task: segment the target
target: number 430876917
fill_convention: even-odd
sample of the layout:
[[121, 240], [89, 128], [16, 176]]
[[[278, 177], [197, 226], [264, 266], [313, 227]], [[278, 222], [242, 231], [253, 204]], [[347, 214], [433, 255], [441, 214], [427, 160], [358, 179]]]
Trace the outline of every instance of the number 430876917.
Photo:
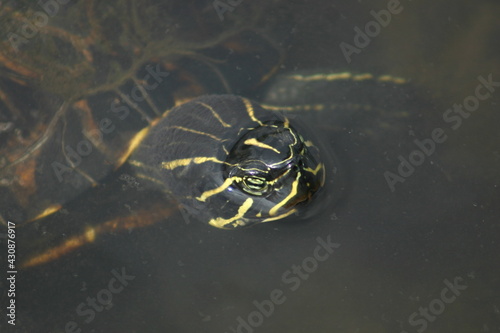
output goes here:
[[15, 256], [16, 252], [15, 235], [15, 223], [8, 221], [8, 235], [7, 233], [8, 241], [8, 246], [7, 244], [8, 250], [8, 257], [9, 269], [14, 271], [15, 267]]

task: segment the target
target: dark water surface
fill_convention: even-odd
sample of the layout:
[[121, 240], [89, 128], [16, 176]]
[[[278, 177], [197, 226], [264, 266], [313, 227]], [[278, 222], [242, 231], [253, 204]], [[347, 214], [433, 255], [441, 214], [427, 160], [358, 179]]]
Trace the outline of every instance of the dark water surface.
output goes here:
[[[500, 48], [498, 43], [500, 4], [494, 1], [399, 1], [361, 1], [275, 1], [277, 7], [262, 13], [263, 17], [288, 13], [287, 58], [279, 71], [321, 70], [384, 74], [408, 78], [426, 99], [414, 108], [419, 110], [417, 117], [401, 122], [397, 132], [375, 127], [377, 139], [362, 138], [356, 130], [336, 131], [335, 117], [321, 114], [312, 125], [325, 146], [335, 150], [344, 170], [346, 191], [334, 204], [326, 203], [319, 213], [308, 221], [274, 222], [236, 231], [218, 230], [197, 222], [187, 223], [180, 213], [151, 227], [102, 236], [95, 242], [51, 263], [19, 272], [17, 279], [17, 326], [8, 325], [5, 313], [7, 300], [5, 279], [2, 283], [0, 332], [344, 332], [500, 332], [499, 205], [500, 171], [499, 124], [500, 83], [478, 89], [483, 98], [469, 115], [443, 119], [453, 105], [473, 101], [477, 86], [488, 80], [500, 82]], [[442, 129], [446, 136], [404, 182], [395, 183], [393, 192], [383, 175], [388, 171], [398, 174], [399, 155], [406, 159], [419, 147], [413, 141], [428, 142], [436, 129]], [[389, 6], [395, 13], [380, 26], [372, 23], [370, 43], [356, 45], [354, 27], [364, 30], [376, 13]], [[88, 211], [87, 220], [97, 219], [108, 212], [106, 207], [93, 211], [93, 205], [81, 199], [67, 210]], [[244, 16], [250, 5], [244, 0], [218, 24], [226, 24], [230, 15]], [[216, 11], [209, 5], [197, 19], [218, 17]], [[339, 45], [356, 47], [348, 62]], [[79, 223], [81, 214], [67, 217], [68, 223]], [[264, 91], [251, 97], [263, 97]], [[185, 6], [196, 6], [191, 0]]]

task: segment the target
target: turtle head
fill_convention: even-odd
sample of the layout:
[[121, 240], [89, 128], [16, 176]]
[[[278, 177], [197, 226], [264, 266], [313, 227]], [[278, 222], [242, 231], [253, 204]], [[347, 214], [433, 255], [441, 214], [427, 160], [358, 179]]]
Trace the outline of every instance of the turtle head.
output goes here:
[[215, 227], [227, 229], [282, 219], [289, 216], [306, 212], [310, 202], [325, 182], [325, 168], [320, 158], [319, 149], [292, 125], [289, 119], [281, 113], [265, 109], [256, 103], [241, 97], [229, 95], [209, 95], [198, 98], [174, 108], [152, 129], [136, 154], [136, 159], [141, 161], [148, 173], [146, 177], [161, 185], [178, 200], [190, 215]]
[[306, 141], [290, 124], [289, 119], [285, 119], [267, 121], [255, 128], [249, 130], [239, 138], [230, 151], [226, 159], [224, 174], [226, 181], [231, 179], [231, 193], [238, 192], [247, 197], [239, 208], [241, 212], [245, 211], [237, 223], [223, 224], [222, 220], [211, 222], [222, 222], [215, 226], [230, 227], [278, 220], [295, 213], [299, 213], [313, 197], [325, 182], [325, 172], [324, 167], [319, 158], [319, 151], [311, 141]]

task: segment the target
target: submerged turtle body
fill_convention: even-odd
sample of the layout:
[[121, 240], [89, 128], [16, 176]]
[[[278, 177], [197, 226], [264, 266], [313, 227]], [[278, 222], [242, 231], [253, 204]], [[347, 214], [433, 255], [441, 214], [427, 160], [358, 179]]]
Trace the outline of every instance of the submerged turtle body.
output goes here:
[[[206, 95], [183, 103], [169, 110], [160, 118], [138, 133], [130, 156], [114, 177], [91, 191], [86, 200], [105, 207], [109, 215], [91, 224], [85, 224], [75, 233], [75, 225], [71, 226], [73, 236], [51, 241], [56, 245], [46, 249], [46, 239], [23, 265], [30, 266], [48, 262], [80, 246], [93, 241], [99, 234], [149, 225], [168, 218], [179, 207], [191, 217], [219, 228], [230, 229], [236, 227], [300, 216], [305, 217], [312, 216], [326, 205], [331, 205], [346, 188], [347, 161], [337, 159], [337, 148], [321, 141], [323, 130], [329, 138], [331, 134], [346, 131], [352, 132], [365, 143], [378, 144], [377, 137], [396, 129], [398, 122], [403, 122], [414, 113], [409, 104], [394, 99], [376, 103], [381, 92], [408, 96], [408, 85], [399, 78], [381, 77], [343, 73], [315, 73], [305, 72], [277, 77], [261, 104], [242, 97], [231, 95]], [[60, 233], [68, 228], [66, 215], [49, 216], [32, 223], [42, 228], [46, 234]], [[116, 196], [129, 195], [137, 204], [131, 208], [128, 203], [129, 216], [121, 210], [110, 210], [110, 206], [120, 206], [116, 201]], [[356, 96], [363, 92], [365, 101], [357, 104], [356, 99], [346, 100], [330, 95], [342, 87]], [[313, 94], [318, 84], [322, 86], [323, 100]], [[333, 124], [325, 127], [318, 125], [326, 117]], [[307, 95], [297, 94], [297, 86]], [[119, 186], [131, 188], [123, 192]], [[146, 193], [146, 188], [158, 194]], [[289, 104], [281, 96], [288, 96]]]
[[[95, 44], [80, 51], [86, 65], [94, 58], [113, 65], [100, 75], [96, 66], [88, 70], [98, 84], [90, 85], [91, 80], [83, 80], [81, 92], [72, 81], [65, 87], [65, 80], [42, 87], [43, 67], [31, 72], [24, 65], [27, 60], [15, 62], [4, 54], [0, 92], [7, 97], [0, 106], [6, 115], [2, 122], [13, 124], [22, 117], [27, 124], [0, 134], [6, 138], [0, 147], [3, 154], [0, 163], [0, 222], [14, 221], [23, 226], [24, 267], [46, 263], [96, 239], [100, 234], [154, 224], [169, 217], [181, 206], [189, 215], [212, 226], [226, 229], [297, 216], [310, 216], [326, 202], [330, 205], [343, 186], [342, 164], [336, 157], [335, 149], [311, 132], [333, 132], [354, 129], [367, 136], [378, 135], [408, 115], [409, 98], [404, 80], [387, 76], [360, 74], [319, 72], [298, 72], [278, 77], [267, 89], [260, 104], [246, 97], [255, 95], [256, 88], [269, 80], [282, 60], [282, 53], [268, 37], [239, 25], [238, 30], [217, 32], [208, 42], [170, 44], [171, 49], [148, 43], [143, 52], [131, 48], [125, 57], [116, 53], [132, 43], [129, 39], [118, 45]], [[46, 113], [20, 117], [23, 94], [34, 92], [41, 95], [31, 103]], [[80, 218], [78, 213], [99, 205], [106, 205], [105, 214], [98, 219]], [[130, 195], [132, 200], [120, 206], [121, 195]], [[87, 204], [81, 208], [75, 208], [78, 197]], [[68, 223], [67, 212], [75, 217]], [[72, 37], [68, 41], [79, 46]]]

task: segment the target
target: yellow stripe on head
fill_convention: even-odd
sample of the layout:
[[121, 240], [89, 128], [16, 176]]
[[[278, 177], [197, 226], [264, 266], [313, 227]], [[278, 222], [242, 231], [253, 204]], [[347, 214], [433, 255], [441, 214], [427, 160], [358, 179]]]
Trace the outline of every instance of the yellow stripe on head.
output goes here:
[[247, 145], [251, 145], [256, 146], [260, 148], [272, 150], [278, 154], [281, 153], [277, 149], [271, 146], [266, 144], [259, 141], [254, 138], [252, 138], [244, 141], [244, 144]]
[[319, 163], [321, 164], [318, 164], [316, 168], [314, 170], [310, 168], [304, 168], [304, 170], [311, 173], [316, 176], [319, 171], [323, 169], [323, 163]]
[[188, 132], [206, 136], [209, 137], [214, 140], [219, 141], [223, 141], [222, 139], [212, 134], [196, 130], [188, 128], [181, 126], [173, 126], [170, 128], [173, 128]]
[[272, 217], [262, 220], [262, 222], [269, 222], [274, 221], [285, 218], [286, 217], [298, 211], [295, 208], [290, 210], [289, 211], [277, 216]]
[[197, 102], [198, 104], [203, 106], [209, 110], [210, 110], [213, 115], [220, 123], [223, 127], [231, 127], [231, 125], [223, 121], [223, 120], [217, 112], [209, 105], [205, 103], [199, 102]]
[[252, 120], [256, 122], [260, 125], [264, 125], [263, 124], [260, 120], [255, 117], [254, 109], [252, 104], [251, 101], [245, 98], [242, 98], [246, 108], [246, 110], [251, 120]]
[[289, 200], [293, 198], [297, 194], [298, 190], [298, 185], [301, 174], [299, 171], [296, 178], [292, 184], [292, 188], [288, 196], [270, 209], [269, 214], [270, 215], [272, 216], [276, 214], [278, 210], [286, 204], [287, 204]]
[[162, 168], [169, 170], [172, 170], [178, 167], [186, 166], [192, 163], [196, 164], [200, 164], [208, 162], [212, 162], [222, 164], [226, 163], [222, 161], [221, 161], [214, 157], [195, 157], [191, 158], [188, 158], [175, 160], [166, 162], [162, 162]]
[[214, 195], [224, 191], [225, 190], [231, 185], [232, 185], [234, 181], [241, 180], [241, 178], [239, 177], [230, 177], [226, 179], [222, 185], [214, 189], [206, 191], [203, 193], [198, 197], [196, 199], [202, 202], [205, 202], [207, 198]]
[[244, 216], [246, 212], [250, 209], [253, 204], [253, 199], [251, 198], [247, 198], [244, 203], [240, 206], [236, 215], [230, 218], [226, 219], [219, 217], [209, 220], [209, 224], [215, 227], [224, 229], [229, 227], [226, 227], [230, 224], [236, 224], [240, 226], [244, 225], [244, 221], [237, 221], [240, 219]]

